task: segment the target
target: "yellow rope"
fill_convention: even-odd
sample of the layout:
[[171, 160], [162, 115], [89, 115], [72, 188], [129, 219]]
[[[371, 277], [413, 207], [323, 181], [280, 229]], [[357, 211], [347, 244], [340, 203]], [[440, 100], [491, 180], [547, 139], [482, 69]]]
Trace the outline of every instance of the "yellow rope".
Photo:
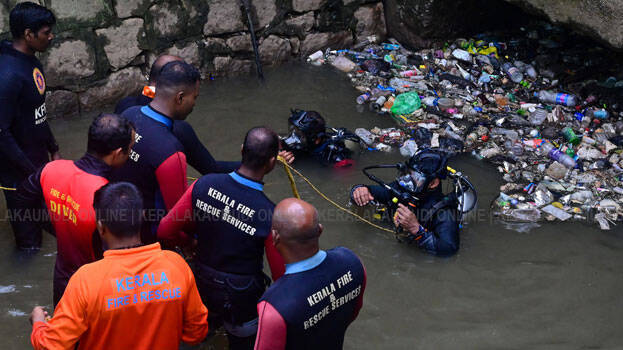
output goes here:
[[0, 190], [16, 191], [16, 188], [14, 188], [4, 187], [0, 186]]
[[294, 197], [298, 198], [296, 199], [301, 199], [301, 197], [296, 186], [296, 184], [293, 176], [290, 170], [290, 167], [282, 156], [278, 156], [278, 160], [282, 162], [284, 166], [284, 169], [288, 177]]
[[297, 170], [290, 166], [282, 157], [278, 157], [278, 160], [282, 162], [290, 181], [294, 196], [297, 198], [300, 198], [298, 191], [291, 172], [295, 173], [299, 176], [317, 193], [324, 199], [337, 208], [355, 217], [361, 221], [366, 223], [380, 230], [388, 232], [393, 234], [396, 233], [392, 230], [385, 228], [370, 221], [340, 205], [328, 197], [317, 188], [310, 180]]

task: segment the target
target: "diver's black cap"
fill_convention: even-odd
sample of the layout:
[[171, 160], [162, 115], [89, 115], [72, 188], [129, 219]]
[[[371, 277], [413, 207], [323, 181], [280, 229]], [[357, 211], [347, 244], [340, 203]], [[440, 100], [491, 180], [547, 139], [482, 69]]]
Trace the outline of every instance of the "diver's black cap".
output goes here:
[[411, 157], [406, 164], [409, 169], [420, 171], [428, 177], [434, 178], [435, 177], [442, 179], [446, 178], [447, 174], [447, 156], [443, 151], [428, 149], [420, 151]]

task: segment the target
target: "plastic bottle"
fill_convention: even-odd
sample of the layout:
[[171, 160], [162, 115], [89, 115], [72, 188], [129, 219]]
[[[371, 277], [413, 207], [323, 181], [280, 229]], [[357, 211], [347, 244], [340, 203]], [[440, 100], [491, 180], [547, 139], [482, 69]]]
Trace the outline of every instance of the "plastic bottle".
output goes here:
[[562, 105], [570, 107], [576, 106], [578, 100], [576, 96], [568, 94], [562, 93], [556, 93], [543, 90], [535, 94], [535, 98], [536, 96], [541, 102], [551, 104], [555, 104]]
[[377, 99], [371, 104], [372, 108], [376, 111], [380, 111], [383, 107], [387, 99], [385, 96], [381, 96]]
[[433, 96], [429, 96], [422, 99], [422, 101], [426, 106], [432, 107], [435, 106], [436, 101], [437, 103], [438, 98]]
[[463, 140], [463, 138], [457, 134], [448, 126], [444, 131], [446, 137], [451, 137], [449, 138], [455, 139], [461, 141]]
[[609, 117], [609, 112], [604, 109], [600, 109], [596, 110], [591, 110], [588, 112], [588, 116], [592, 118], [590, 119], [603, 119], [601, 120], [608, 119]]
[[375, 143], [376, 136], [369, 131], [363, 128], [357, 128], [356, 130], [355, 128], [355, 133], [366, 145], [371, 146]]
[[479, 78], [478, 81], [479, 85], [481, 85], [486, 84], [491, 82], [491, 76], [485, 72], [483, 72]]
[[415, 87], [416, 83], [407, 80], [396, 78], [394, 78], [390, 80], [390, 86], [395, 89], [401, 91], [403, 91], [411, 89]]
[[513, 154], [518, 157], [522, 155], [524, 151], [524, 148], [522, 143], [520, 142], [514, 142], [510, 150], [512, 154]]
[[358, 67], [357, 64], [356, 64], [349, 59], [343, 56], [337, 56], [331, 63], [331, 65], [335, 67], [341, 71], [346, 73], [351, 71], [357, 67]]
[[452, 53], [453, 56], [458, 59], [464, 61], [470, 62], [472, 61], [472, 57], [470, 53], [464, 50], [459, 49], [455, 49]]
[[466, 143], [470, 145], [474, 144], [478, 139], [478, 137], [477, 133], [473, 132], [469, 134], [468, 135], [466, 138]]
[[537, 73], [534, 67], [521, 61], [515, 61], [514, 64], [519, 70], [527, 75], [532, 79], [536, 79], [537, 77]]
[[515, 221], [522, 222], [536, 222], [540, 220], [541, 216], [541, 212], [535, 208], [530, 209], [513, 209], [504, 215]]
[[414, 140], [410, 139], [405, 142], [400, 148], [400, 154], [405, 157], [410, 157], [414, 155], [417, 152], [418, 148], [417, 144]]
[[571, 127], [564, 127], [562, 131], [563, 136], [565, 140], [573, 145], [578, 145], [581, 141], [581, 140], [575, 133]]
[[502, 66], [502, 70], [509, 76], [512, 81], [516, 83], [520, 83], [523, 79], [523, 75], [518, 68], [513, 66], [512, 64], [507, 62], [507, 63], [503, 64]]
[[402, 71], [400, 72], [400, 76], [404, 77], [408, 77], [417, 76], [419, 72], [416, 70], [408, 70], [406, 71]]
[[440, 109], [445, 110], [454, 107], [455, 104], [453, 99], [447, 98], [439, 98], [437, 102], [437, 106], [438, 105]]
[[371, 94], [368, 92], [365, 93], [357, 97], [356, 100], [357, 104], [363, 104], [370, 99]]
[[501, 128], [494, 128], [490, 131], [492, 135], [502, 135], [511, 140], [516, 140], [520, 137], [519, 136], [517, 132], [518, 131]]
[[396, 44], [384, 43], [383, 42], [382, 46], [384, 50], [399, 50], [400, 48], [400, 46]]
[[384, 105], [384, 108], [388, 110], [392, 108], [393, 104], [394, 104], [395, 98], [394, 96], [390, 96], [387, 100]]
[[568, 168], [574, 168], [576, 165], [576, 161], [572, 158], [552, 145], [552, 144], [548, 142], [541, 145], [541, 155], [547, 156], [551, 159], [556, 161]]
[[316, 61], [317, 60], [325, 56], [323, 52], [319, 50], [308, 56], [308, 62]]

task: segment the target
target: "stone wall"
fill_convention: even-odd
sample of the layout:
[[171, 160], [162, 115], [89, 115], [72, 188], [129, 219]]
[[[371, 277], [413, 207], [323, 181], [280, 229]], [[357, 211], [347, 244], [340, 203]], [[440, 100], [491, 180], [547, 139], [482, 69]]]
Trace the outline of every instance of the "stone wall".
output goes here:
[[[41, 56], [47, 78], [48, 94], [46, 101], [49, 117], [74, 115], [98, 109], [105, 105], [112, 104], [128, 94], [136, 93], [145, 82], [148, 69], [156, 56], [162, 53], [176, 54], [198, 67], [204, 76], [242, 74], [255, 70], [253, 50], [247, 25], [246, 14], [237, 0], [37, 0], [57, 15], [56, 38], [50, 49]], [[329, 47], [340, 48], [373, 34], [384, 38], [386, 32], [383, 5], [379, 0], [250, 0], [252, 17], [259, 44], [259, 51], [263, 65], [275, 65]], [[10, 38], [8, 18], [9, 11], [19, 0], [0, 0], [0, 31], [2, 38]]]
[[401, 43], [414, 47], [427, 46], [433, 41], [466, 36], [491, 29], [521, 26], [530, 16], [537, 16], [585, 34], [618, 51], [623, 50], [623, 0], [460, 0], [384, 0], [387, 24], [389, 35], [397, 38]]
[[623, 50], [623, 0], [505, 0], [521, 6], [530, 12], [546, 16], [553, 22], [567, 25], [581, 32], [594, 38], [615, 49], [619, 50]]

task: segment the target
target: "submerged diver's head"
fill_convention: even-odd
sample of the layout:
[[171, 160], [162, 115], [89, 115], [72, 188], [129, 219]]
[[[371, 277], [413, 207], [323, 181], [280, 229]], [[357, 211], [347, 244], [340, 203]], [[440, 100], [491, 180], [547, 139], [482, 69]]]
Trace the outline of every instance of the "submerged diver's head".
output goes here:
[[418, 194], [437, 189], [441, 183], [441, 180], [446, 178], [447, 174], [447, 158], [444, 152], [435, 150], [425, 149], [412, 156], [406, 163], [405, 174], [398, 179], [398, 182], [401, 187], [413, 194]]
[[326, 124], [324, 119], [318, 112], [314, 111], [293, 110], [291, 115], [288, 120], [289, 124], [289, 130], [290, 134], [284, 140], [284, 142], [289, 149], [296, 150], [312, 150], [322, 143], [326, 137]]

